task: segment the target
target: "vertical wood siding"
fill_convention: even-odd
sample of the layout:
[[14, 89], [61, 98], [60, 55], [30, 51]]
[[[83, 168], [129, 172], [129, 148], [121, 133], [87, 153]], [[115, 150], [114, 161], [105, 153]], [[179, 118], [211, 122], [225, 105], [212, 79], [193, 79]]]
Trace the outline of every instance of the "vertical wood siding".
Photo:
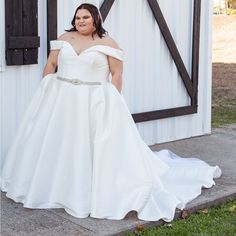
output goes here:
[[[125, 52], [124, 73], [124, 85], [123, 94], [132, 113], [190, 105], [190, 100], [185, 88], [163, 39], [146, 0], [116, 0], [105, 21], [104, 26]], [[139, 123], [137, 125], [141, 135], [147, 144], [160, 143], [210, 133], [211, 129], [210, 121], [211, 117], [211, 21], [212, 5], [211, 1], [202, 1], [201, 18], [202, 25], [201, 29], [198, 102], [199, 101], [197, 114], [183, 116]], [[4, 157], [11, 142], [24, 112], [35, 90], [38, 86], [46, 58], [47, 51], [46, 36], [46, 0], [41, 0], [39, 4], [39, 32], [40, 38], [39, 65], [7, 67], [5, 71], [0, 72], [1, 132], [1, 157]], [[191, 73], [193, 0], [177, 0], [178, 4], [173, 4], [173, 0], [158, 0], [161, 8], [188, 72]], [[77, 0], [58, 1], [58, 35], [63, 34], [64, 30], [70, 28], [70, 24], [75, 8], [81, 3], [87, 1]], [[92, 0], [99, 7], [104, 0]], [[2, 25], [0, 25], [0, 29], [3, 30]]]
[[[2, 64], [5, 69], [2, 71], [0, 71], [0, 153], [1, 161], [3, 162], [10, 144], [13, 139], [17, 129], [22, 119], [22, 117], [32, 96], [38, 87], [42, 74], [43, 67], [46, 61], [47, 52], [46, 49], [46, 33], [47, 35], [46, 26], [46, 0], [38, 1], [39, 23], [38, 27], [39, 31], [40, 39], [40, 45], [42, 45], [39, 49], [39, 54], [38, 59], [39, 63], [35, 65], [13, 66], [6, 66], [4, 60], [3, 60]], [[0, 32], [4, 32], [4, 22], [0, 22]], [[5, 39], [5, 35], [0, 33], [0, 42], [3, 42]], [[3, 14], [4, 17], [4, 8], [0, 8], [0, 18]], [[2, 43], [0, 51], [4, 52], [3, 44]], [[0, 0], [1, 5], [4, 0]]]
[[16, 1], [12, 0], [5, 0], [5, 29], [6, 61], [6, 65], [21, 65], [38, 64], [38, 49], [40, 41], [38, 34], [38, 0], [20, 0]]
[[[128, 1], [116, 0], [113, 5], [105, 21], [104, 25], [111, 35], [125, 51], [124, 82], [124, 87], [123, 92], [131, 112], [135, 113], [181, 106], [189, 105], [190, 101], [189, 97], [168, 50], [146, 0], [130, 0]], [[149, 144], [164, 142], [210, 133], [211, 129], [210, 123], [211, 119], [211, 25], [212, 1], [202, 1], [201, 18], [201, 32], [199, 74], [198, 113], [196, 114], [139, 123], [137, 125], [141, 134], [145, 141]], [[193, 0], [177, 0], [178, 4], [173, 4], [172, 0], [157, 0], [160, 6], [185, 65], [189, 74], [191, 74], [192, 50], [192, 40]], [[81, 1], [59, 2], [58, 16], [58, 30], [59, 34], [63, 33], [65, 29], [69, 28], [71, 19], [75, 9], [80, 3], [88, 1]], [[92, 0], [99, 8], [102, 4], [103, 0]]]

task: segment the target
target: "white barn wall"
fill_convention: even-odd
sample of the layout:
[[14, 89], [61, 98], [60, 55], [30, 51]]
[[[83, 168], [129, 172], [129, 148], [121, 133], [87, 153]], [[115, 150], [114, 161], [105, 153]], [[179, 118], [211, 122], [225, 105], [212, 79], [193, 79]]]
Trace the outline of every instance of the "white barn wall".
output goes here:
[[[132, 113], [189, 105], [189, 98], [166, 46], [146, 0], [116, 0], [104, 24], [109, 33], [125, 51], [124, 76], [124, 85], [123, 94]], [[1, 134], [0, 139], [1, 157], [3, 161], [27, 106], [39, 84], [46, 59], [46, 0], [39, 0], [39, 34], [40, 38], [39, 59], [39, 65], [17, 66], [4, 66], [4, 46], [5, 34], [0, 34], [0, 102], [1, 106], [0, 123]], [[146, 143], [151, 144], [169, 141], [210, 133], [211, 106], [211, 1], [204, 0], [202, 4], [200, 59], [199, 70], [199, 98], [198, 114], [184, 116], [140, 123], [137, 126]], [[178, 4], [174, 4], [175, 9], [171, 12], [172, 0], [158, 0], [187, 69], [189, 73], [191, 69], [191, 45], [192, 19], [193, 0], [178, 0]], [[64, 30], [70, 28], [70, 21], [76, 7], [81, 3], [87, 1], [73, 0], [68, 1], [58, 0], [58, 35], [62, 34]], [[0, 30], [4, 33], [4, 7], [0, 7], [0, 14]], [[103, 0], [95, 0], [93, 2], [100, 6]], [[4, 6], [4, 0], [0, 0], [0, 6]]]
[[[1, 161], [3, 161], [10, 144], [12, 141], [27, 106], [39, 84], [41, 78], [43, 67], [46, 61], [47, 54], [46, 45], [46, 0], [38, 0], [39, 24], [39, 28], [40, 42], [39, 55], [38, 59], [39, 63], [36, 65], [14, 66], [6, 66], [4, 58], [5, 58], [5, 50], [4, 46], [5, 36], [4, 34], [0, 34], [1, 49], [0, 49], [2, 61], [1, 60], [2, 71], [0, 71], [0, 126], [1, 134], [0, 143]], [[0, 4], [2, 6], [0, 9], [0, 15], [4, 20], [5, 10], [4, 12], [4, 0], [0, 0]], [[5, 25], [4, 21], [1, 21], [0, 26], [0, 32], [5, 32]]]
[[[182, 81], [180, 77], [155, 20], [152, 15], [151, 10], [146, 0], [116, 0], [111, 9], [104, 24], [109, 33], [119, 44], [125, 51], [124, 76], [124, 85], [123, 94], [132, 113], [163, 109], [188, 105], [190, 104], [190, 100]], [[144, 122], [137, 124], [139, 130], [146, 143], [151, 144], [165, 142], [209, 133], [211, 130], [210, 124], [211, 118], [211, 46], [211, 24], [212, 2], [204, 0], [202, 3], [200, 59], [199, 70], [199, 95], [198, 114], [189, 115], [159, 120]], [[178, 0], [178, 4], [174, 4], [173, 10], [173, 1], [159, 0], [159, 4], [188, 71], [191, 75], [192, 31], [193, 7], [194, 0]], [[81, 0], [73, 0], [69, 1], [59, 1], [58, 12], [58, 35], [62, 34], [64, 30], [70, 28], [70, 22], [75, 9], [80, 3], [89, 2], [95, 3], [97, 6], [101, 6], [103, 0], [95, 0], [91, 1]]]

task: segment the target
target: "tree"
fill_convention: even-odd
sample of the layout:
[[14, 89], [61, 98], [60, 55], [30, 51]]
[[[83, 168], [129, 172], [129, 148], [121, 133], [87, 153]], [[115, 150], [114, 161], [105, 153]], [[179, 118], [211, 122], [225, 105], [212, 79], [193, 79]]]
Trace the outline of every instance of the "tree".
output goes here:
[[231, 8], [236, 9], [236, 0], [226, 0], [227, 6], [227, 8]]

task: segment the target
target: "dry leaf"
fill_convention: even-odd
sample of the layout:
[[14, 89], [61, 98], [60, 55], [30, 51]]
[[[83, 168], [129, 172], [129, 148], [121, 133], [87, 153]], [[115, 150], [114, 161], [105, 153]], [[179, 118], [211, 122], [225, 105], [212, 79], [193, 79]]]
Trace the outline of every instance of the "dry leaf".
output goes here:
[[189, 212], [187, 210], [183, 210], [181, 215], [182, 219], [187, 219], [189, 216]]
[[138, 225], [137, 224], [136, 229], [138, 232], [142, 232], [144, 230], [144, 226], [142, 225]]
[[201, 213], [208, 214], [209, 212], [208, 208], [206, 208], [198, 211]]

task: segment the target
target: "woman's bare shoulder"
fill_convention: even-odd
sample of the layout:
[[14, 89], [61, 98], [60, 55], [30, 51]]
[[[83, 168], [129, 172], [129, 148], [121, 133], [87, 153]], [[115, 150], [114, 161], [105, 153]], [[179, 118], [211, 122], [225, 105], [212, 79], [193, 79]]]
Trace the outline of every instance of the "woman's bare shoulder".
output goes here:
[[59, 36], [58, 39], [59, 40], [67, 40], [71, 38], [72, 36], [73, 38], [74, 32], [72, 31], [70, 32], [66, 32]]
[[118, 44], [114, 39], [107, 35], [106, 35], [101, 39], [101, 43], [105, 45], [105, 46], [109, 46], [117, 49], [121, 49], [120, 48]]

